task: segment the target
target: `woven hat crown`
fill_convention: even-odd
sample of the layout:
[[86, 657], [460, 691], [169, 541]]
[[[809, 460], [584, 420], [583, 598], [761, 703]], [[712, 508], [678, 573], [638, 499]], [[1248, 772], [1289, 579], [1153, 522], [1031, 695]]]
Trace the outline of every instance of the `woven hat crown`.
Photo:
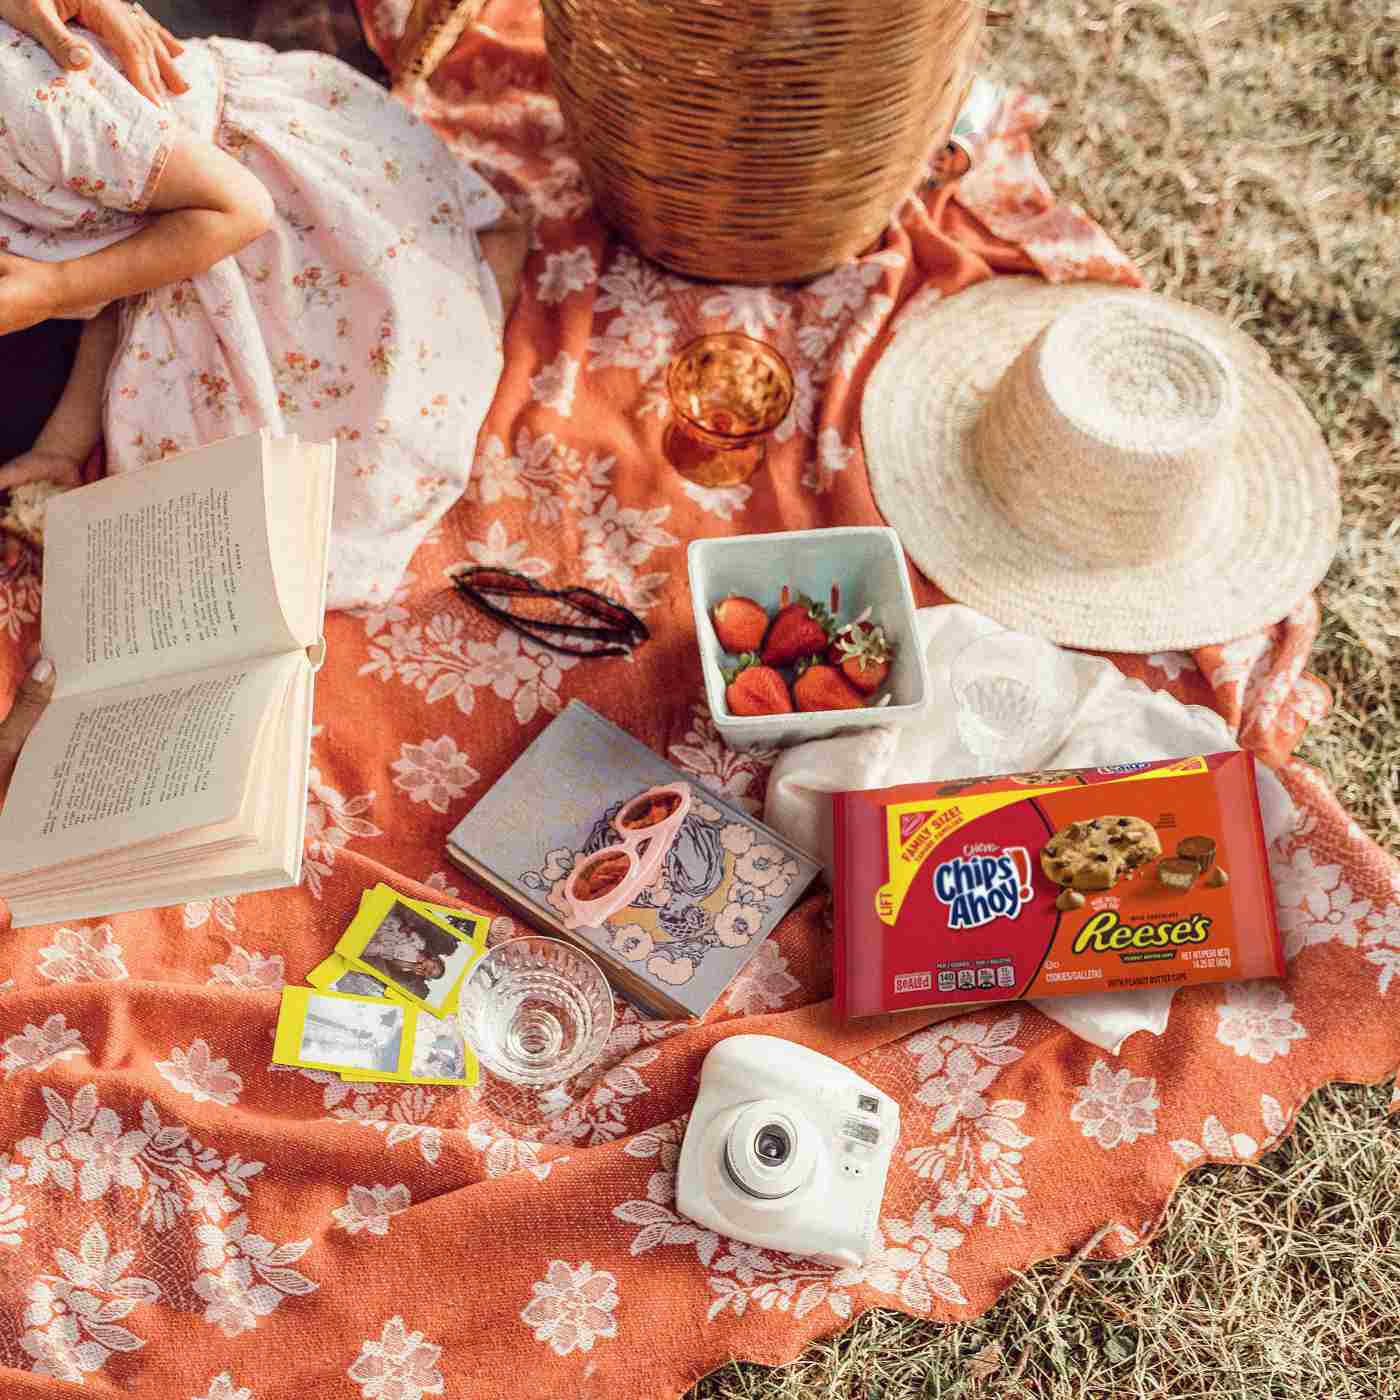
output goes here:
[[1240, 394], [1230, 359], [1197, 327], [1162, 306], [1126, 305], [1107, 298], [1064, 312], [1047, 325], [1004, 372], [976, 421], [972, 444], [976, 469], [1006, 518], [1028, 538], [1061, 549], [1092, 566], [1142, 563], [1177, 555], [1227, 506], [1231, 494], [1228, 467], [1239, 422]]

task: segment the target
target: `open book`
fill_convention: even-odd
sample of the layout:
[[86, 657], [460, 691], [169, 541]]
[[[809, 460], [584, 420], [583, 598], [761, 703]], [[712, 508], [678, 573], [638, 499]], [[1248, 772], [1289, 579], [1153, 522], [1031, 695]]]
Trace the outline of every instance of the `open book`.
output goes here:
[[320, 664], [335, 447], [253, 433], [69, 492], [48, 503], [42, 611], [43, 649], [57, 668], [55, 695], [22, 752], [0, 818], [0, 889], [17, 928], [294, 884], [300, 879], [314, 673]]

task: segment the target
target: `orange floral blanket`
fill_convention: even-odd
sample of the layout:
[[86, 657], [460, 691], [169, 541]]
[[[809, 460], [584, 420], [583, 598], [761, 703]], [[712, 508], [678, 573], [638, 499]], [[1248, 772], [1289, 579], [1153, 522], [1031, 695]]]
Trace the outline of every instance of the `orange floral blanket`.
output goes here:
[[[1023, 1006], [937, 1024], [877, 1021], [842, 1030], [829, 1015], [830, 947], [819, 894], [799, 905], [702, 1026], [644, 1021], [624, 1006], [602, 1064], [579, 1080], [547, 1127], [528, 1131], [492, 1116], [469, 1091], [364, 1085], [269, 1065], [281, 983], [300, 980], [331, 949], [366, 886], [383, 879], [414, 895], [495, 906], [444, 861], [443, 837], [570, 697], [580, 696], [705, 783], [758, 808], [769, 759], [724, 749], [704, 708], [683, 569], [684, 543], [695, 535], [876, 521], [856, 430], [858, 393], [894, 312], [917, 287], [958, 288], [1006, 272], [1136, 281], [1136, 273], [1083, 213], [1053, 201], [1029, 155], [1038, 104], [1018, 99], [987, 163], [959, 189], [904, 208], [880, 248], [802, 289], [694, 287], [618, 247], [592, 216], [552, 100], [533, 5], [496, 3], [421, 101], [424, 114], [505, 190], [544, 216], [469, 493], [420, 552], [403, 590], [379, 612], [333, 616], [318, 695], [304, 880], [298, 889], [16, 933], [0, 938], [0, 1384], [6, 1397], [128, 1393], [170, 1400], [422, 1400], [422, 1396], [672, 1396], [730, 1356], [778, 1363], [873, 1305], [949, 1320], [985, 1310], [1028, 1262], [1074, 1250], [1110, 1221], [1099, 1255], [1121, 1255], [1150, 1236], [1181, 1173], [1203, 1160], [1249, 1160], [1287, 1133], [1298, 1103], [1328, 1078], [1379, 1079], [1400, 1061], [1400, 866], [1370, 843], [1291, 748], [1328, 697], [1302, 669], [1318, 620], [1311, 599], [1267, 633], [1197, 653], [1115, 658], [1130, 675], [1223, 712], [1242, 740], [1278, 767], [1302, 819], [1272, 853], [1291, 969], [1287, 980], [1181, 993], [1164, 1037], [1133, 1036], [1119, 1057], [1103, 1054]], [[709, 1045], [738, 1029], [781, 1033], [838, 1056], [900, 1098], [904, 1127], [872, 1260], [837, 1271], [719, 1238], [676, 1214], [673, 1171], [699, 1064]], [[726, 491], [688, 487], [663, 463], [661, 371], [677, 342], [701, 326], [738, 326], [794, 344], [800, 395], [765, 475]], [[654, 631], [635, 661], [581, 662], [540, 651], [464, 609], [443, 576], [458, 561], [502, 563], [550, 581], [582, 581], [626, 598]], [[38, 580], [29, 574], [0, 587], [0, 666], [11, 689], [37, 625]], [[385, 48], [408, 1], [364, 2], [371, 38]]]

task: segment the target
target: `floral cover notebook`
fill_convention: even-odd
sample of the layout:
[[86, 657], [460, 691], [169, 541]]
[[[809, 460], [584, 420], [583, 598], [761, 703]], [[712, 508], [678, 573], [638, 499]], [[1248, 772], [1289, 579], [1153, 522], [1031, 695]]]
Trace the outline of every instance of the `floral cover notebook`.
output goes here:
[[[572, 701], [448, 836], [448, 856], [546, 933], [577, 943], [598, 960], [617, 989], [649, 1013], [672, 1017], [700, 1017], [706, 1013], [820, 871], [818, 863], [769, 828], [705, 788], [581, 702]], [[571, 908], [564, 891], [576, 863], [618, 841], [613, 819], [636, 796], [655, 786], [689, 784], [691, 804], [653, 882], [598, 926], [564, 927]]]

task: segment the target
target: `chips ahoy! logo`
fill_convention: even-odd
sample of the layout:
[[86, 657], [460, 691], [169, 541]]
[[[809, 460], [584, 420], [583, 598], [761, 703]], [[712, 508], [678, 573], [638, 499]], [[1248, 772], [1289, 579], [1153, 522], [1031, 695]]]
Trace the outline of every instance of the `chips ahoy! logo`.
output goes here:
[[949, 929], [970, 929], [983, 926], [998, 918], [1015, 919], [1033, 894], [1029, 853], [1022, 847], [992, 848], [985, 852], [969, 853], [941, 862], [933, 871], [933, 889], [938, 900], [948, 908]]

